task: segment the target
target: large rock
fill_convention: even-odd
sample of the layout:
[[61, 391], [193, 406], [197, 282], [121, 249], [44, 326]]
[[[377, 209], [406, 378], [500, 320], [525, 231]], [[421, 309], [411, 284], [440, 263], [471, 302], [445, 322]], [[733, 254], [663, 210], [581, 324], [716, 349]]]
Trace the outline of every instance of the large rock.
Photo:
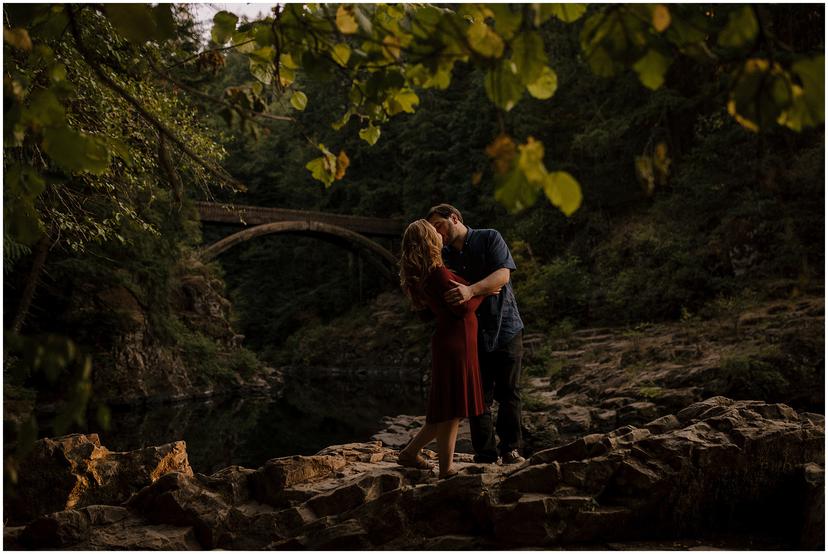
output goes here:
[[256, 471], [232, 467], [209, 476], [170, 472], [140, 491], [122, 508], [93, 506], [52, 514], [8, 533], [10, 544], [18, 540], [31, 547], [90, 549], [110, 544], [119, 535], [130, 548], [157, 548], [159, 535], [173, 548], [234, 549], [494, 549], [584, 547], [603, 549], [639, 545], [709, 545], [820, 548], [824, 531], [824, 417], [798, 413], [783, 405], [714, 397], [642, 427], [625, 426], [610, 433], [589, 435], [569, 444], [539, 452], [519, 466], [476, 465], [467, 454], [458, 454], [459, 476], [440, 482], [433, 473], [395, 465], [396, 452], [377, 443], [342, 445], [328, 448], [316, 455], [273, 459]]
[[113, 452], [101, 446], [98, 434], [74, 434], [52, 439], [47, 438], [36, 441], [33, 449], [20, 465], [17, 485], [6, 489], [4, 496], [4, 513], [10, 524], [26, 523], [40, 515], [97, 504], [119, 504], [166, 473], [175, 472], [192, 475], [184, 441], [127, 452]]

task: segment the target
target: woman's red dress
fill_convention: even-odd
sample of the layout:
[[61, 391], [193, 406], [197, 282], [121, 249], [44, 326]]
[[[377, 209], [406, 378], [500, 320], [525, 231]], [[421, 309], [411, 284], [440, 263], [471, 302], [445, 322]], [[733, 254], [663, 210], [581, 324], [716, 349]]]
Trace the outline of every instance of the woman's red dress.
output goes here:
[[475, 311], [484, 297], [474, 297], [461, 305], [451, 306], [442, 298], [445, 292], [456, 287], [450, 280], [466, 284], [467, 282], [444, 267], [439, 267], [432, 271], [424, 283], [425, 302], [436, 317], [436, 329], [432, 337], [432, 367], [430, 392], [426, 419], [427, 423], [436, 423], [452, 419], [480, 415], [484, 410], [484, 402], [480, 380], [477, 345], [478, 326]]

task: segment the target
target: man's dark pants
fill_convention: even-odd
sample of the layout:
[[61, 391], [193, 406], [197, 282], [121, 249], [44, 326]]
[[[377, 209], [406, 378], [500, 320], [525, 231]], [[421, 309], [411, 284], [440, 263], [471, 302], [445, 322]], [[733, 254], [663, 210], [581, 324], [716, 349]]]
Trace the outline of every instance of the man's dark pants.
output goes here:
[[[496, 462], [499, 450], [501, 455], [521, 447], [521, 404], [520, 389], [522, 350], [522, 331], [507, 344], [492, 352], [479, 351], [479, 361], [484, 399], [486, 408], [482, 415], [469, 418], [472, 442], [476, 454], [475, 459], [480, 462]], [[498, 401], [497, 419], [494, 425], [491, 410], [493, 399]], [[496, 445], [495, 430], [501, 442]]]

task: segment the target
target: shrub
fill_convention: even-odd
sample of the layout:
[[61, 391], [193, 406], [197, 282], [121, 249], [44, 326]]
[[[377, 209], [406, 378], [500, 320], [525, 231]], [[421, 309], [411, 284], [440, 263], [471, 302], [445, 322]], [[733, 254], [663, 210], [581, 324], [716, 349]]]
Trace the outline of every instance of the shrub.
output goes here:
[[734, 356], [723, 360], [721, 365], [722, 375], [726, 382], [726, 395], [736, 399], [753, 399], [769, 401], [774, 401], [788, 388], [789, 383], [776, 366], [762, 359], [743, 356]]
[[533, 325], [547, 327], [566, 318], [575, 321], [581, 321], [586, 318], [591, 294], [591, 279], [589, 273], [582, 265], [578, 257], [558, 258], [546, 265], [530, 265], [520, 280], [515, 282], [516, 292], [519, 299], [519, 306], [522, 316]]

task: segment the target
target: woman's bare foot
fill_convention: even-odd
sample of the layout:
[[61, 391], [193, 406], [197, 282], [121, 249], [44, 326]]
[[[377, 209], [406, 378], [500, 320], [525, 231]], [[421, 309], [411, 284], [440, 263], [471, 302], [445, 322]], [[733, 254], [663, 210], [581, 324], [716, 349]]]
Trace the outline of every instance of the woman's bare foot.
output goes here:
[[449, 470], [444, 473], [440, 474], [437, 478], [441, 480], [444, 479], [448, 479], [457, 475], [458, 471], [454, 468], [450, 468]]
[[422, 457], [419, 453], [412, 455], [404, 450], [399, 453], [397, 463], [402, 466], [425, 470], [432, 469], [432, 465]]

